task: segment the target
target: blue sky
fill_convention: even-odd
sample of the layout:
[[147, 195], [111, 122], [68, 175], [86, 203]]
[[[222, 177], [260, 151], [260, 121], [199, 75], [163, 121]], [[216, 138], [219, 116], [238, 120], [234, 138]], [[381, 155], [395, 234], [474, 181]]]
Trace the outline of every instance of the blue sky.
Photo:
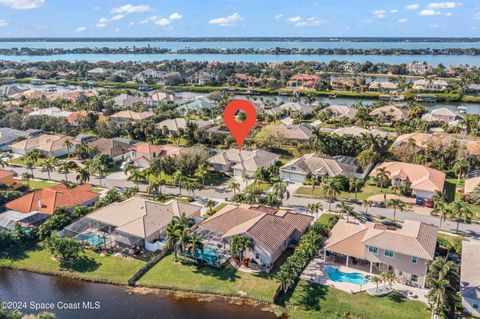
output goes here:
[[118, 37], [137, 36], [172, 36], [335, 36], [473, 36], [480, 36], [480, 0], [446, 1], [337, 0], [167, 0], [122, 1], [108, 0], [0, 0], [0, 37], [14, 37], [45, 36], [52, 37], [73, 36], [77, 37], [102, 36]]

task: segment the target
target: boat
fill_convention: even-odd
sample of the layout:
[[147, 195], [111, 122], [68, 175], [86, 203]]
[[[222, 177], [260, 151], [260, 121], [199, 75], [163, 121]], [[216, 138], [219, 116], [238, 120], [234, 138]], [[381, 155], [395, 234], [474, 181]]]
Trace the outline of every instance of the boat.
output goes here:
[[333, 95], [329, 95], [328, 98], [331, 99], [336, 99], [337, 97], [337, 95], [335, 94]]
[[467, 111], [467, 106], [461, 105], [462, 106], [458, 106], [458, 109], [457, 107], [459, 113], [461, 114], [465, 114]]
[[150, 86], [146, 85], [140, 85], [138, 89], [140, 91], [151, 91], [153, 90]]
[[32, 78], [30, 83], [33, 85], [41, 85], [45, 84], [45, 81], [41, 79], [38, 79], [34, 78], [33, 80]]
[[437, 99], [435, 95], [427, 94], [419, 94], [415, 96], [415, 101], [418, 102], [435, 103]]

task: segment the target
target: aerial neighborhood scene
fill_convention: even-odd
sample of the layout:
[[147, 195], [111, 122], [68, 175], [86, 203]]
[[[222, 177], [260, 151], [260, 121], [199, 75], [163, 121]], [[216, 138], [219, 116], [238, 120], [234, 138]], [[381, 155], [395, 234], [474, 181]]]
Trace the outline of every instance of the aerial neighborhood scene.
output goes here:
[[105, 318], [210, 318], [439, 319], [480, 317], [480, 67], [480, 5], [472, 0], [459, 2], [349, 1], [343, 3], [303, 0], [300, 5], [270, 1], [185, 1], [159, 5], [154, 1], [83, 1], [77, 6], [60, 0], [0, 0], [0, 319]]

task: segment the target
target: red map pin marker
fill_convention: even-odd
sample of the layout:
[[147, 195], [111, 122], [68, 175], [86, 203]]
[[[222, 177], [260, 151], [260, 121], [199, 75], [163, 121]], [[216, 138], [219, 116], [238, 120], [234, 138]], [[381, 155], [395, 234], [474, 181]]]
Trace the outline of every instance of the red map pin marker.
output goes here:
[[[226, 105], [224, 112], [224, 122], [234, 137], [237, 143], [239, 150], [241, 150], [244, 141], [250, 131], [254, 126], [256, 122], [256, 109], [249, 101], [237, 99], [230, 102]], [[238, 122], [235, 117], [235, 114], [240, 110], [246, 112], [246, 119], [242, 122]]]

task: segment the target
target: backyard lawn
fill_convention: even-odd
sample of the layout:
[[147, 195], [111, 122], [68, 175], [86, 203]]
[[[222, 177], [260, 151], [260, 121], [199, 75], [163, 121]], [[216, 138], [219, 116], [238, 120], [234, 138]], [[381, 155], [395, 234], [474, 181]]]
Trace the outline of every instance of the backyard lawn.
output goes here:
[[178, 262], [173, 262], [172, 255], [167, 255], [141, 278], [137, 283], [139, 286], [143, 286], [184, 290], [191, 291], [236, 296], [243, 295], [255, 299], [273, 302], [273, 298], [279, 283], [274, 279], [272, 274], [256, 274], [246, 273], [238, 271], [231, 266], [227, 266], [219, 270], [206, 266], [196, 269], [190, 265], [183, 265]]
[[281, 301], [287, 307], [289, 318], [296, 319], [315, 319], [319, 318], [326, 319], [349, 318], [376, 319], [389, 319], [393, 318], [398, 319], [427, 319], [431, 317], [430, 313], [424, 303], [416, 301], [410, 301], [397, 293], [393, 293], [388, 296], [382, 297], [372, 297], [365, 294], [357, 294], [355, 295], [325, 286], [301, 280], [291, 294]]
[[32, 189], [36, 189], [34, 190], [40, 189], [49, 188], [59, 184], [57, 183], [44, 181], [38, 180], [31, 180], [28, 182], [23, 181], [22, 184], [28, 186]]
[[85, 255], [68, 270], [64, 270], [60, 269], [59, 262], [52, 258], [51, 254], [42, 248], [41, 243], [33, 248], [25, 251], [12, 251], [8, 253], [0, 253], [0, 267], [6, 267], [43, 273], [58, 274], [83, 279], [122, 284], [127, 284], [129, 278], [139, 269], [144, 265], [144, 261], [113, 256], [102, 256], [89, 250], [85, 250]]
[[[380, 194], [382, 193], [379, 187], [369, 185], [365, 185], [357, 194], [357, 200], [361, 201], [365, 200], [374, 195]], [[311, 196], [311, 186], [301, 186], [295, 191], [295, 195], [306, 196]], [[342, 191], [338, 197], [339, 199], [348, 200], [355, 199], [355, 193], [345, 192]], [[320, 186], [317, 186], [312, 194], [316, 198], [325, 198], [321, 195]], [[389, 189], [383, 188], [383, 192], [389, 194], [394, 193]]]

